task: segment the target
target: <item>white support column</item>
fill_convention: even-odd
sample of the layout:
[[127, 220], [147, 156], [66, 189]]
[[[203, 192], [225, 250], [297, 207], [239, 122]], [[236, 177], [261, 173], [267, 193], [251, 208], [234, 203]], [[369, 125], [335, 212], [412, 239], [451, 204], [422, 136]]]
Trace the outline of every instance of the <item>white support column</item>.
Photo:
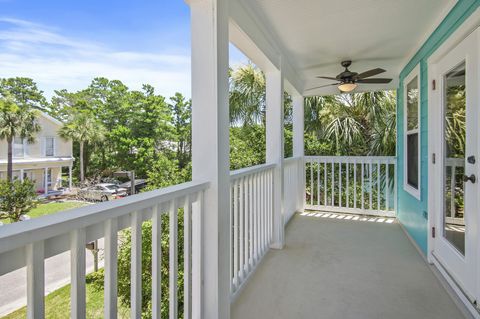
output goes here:
[[69, 190], [73, 189], [72, 188], [72, 165], [69, 165]]
[[274, 171], [273, 198], [273, 231], [271, 248], [282, 249], [284, 246], [284, 202], [283, 198], [284, 194], [283, 178], [284, 142], [284, 95], [283, 76], [281, 70], [266, 71], [266, 163], [275, 163], [276, 167]]
[[24, 180], [24, 169], [20, 169], [20, 181], [23, 182]]
[[296, 157], [304, 156], [304, 97], [299, 95], [292, 97], [293, 105], [293, 156]]
[[297, 177], [297, 204], [296, 206], [297, 210], [303, 212], [305, 205], [305, 173], [303, 157], [304, 157], [304, 97], [300, 95], [296, 95], [292, 97], [293, 105], [293, 156], [302, 158], [298, 165], [299, 167]]
[[44, 194], [47, 195], [48, 195], [48, 168], [44, 168]]
[[[193, 181], [208, 181], [210, 184], [204, 195], [202, 261], [201, 269], [203, 278], [201, 308], [201, 317], [215, 319], [230, 319], [230, 291], [229, 262], [230, 240], [229, 194], [229, 116], [228, 93], [228, 65], [229, 31], [228, 0], [188, 0], [191, 10], [192, 66], [192, 173]], [[202, 213], [197, 205], [193, 215]], [[199, 310], [193, 309], [195, 318]]]

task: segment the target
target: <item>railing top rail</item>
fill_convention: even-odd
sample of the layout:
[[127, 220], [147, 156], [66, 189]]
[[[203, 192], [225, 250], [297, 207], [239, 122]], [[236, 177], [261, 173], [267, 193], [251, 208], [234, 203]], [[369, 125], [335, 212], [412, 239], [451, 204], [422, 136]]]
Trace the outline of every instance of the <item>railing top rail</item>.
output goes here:
[[355, 161], [362, 162], [367, 162], [371, 160], [380, 161], [392, 161], [396, 160], [396, 156], [305, 156], [306, 161], [328, 161], [347, 162], [351, 162]]
[[208, 188], [209, 182], [189, 182], [180, 184], [127, 197], [122, 199], [109, 202], [105, 202], [94, 205], [90, 205], [43, 217], [6, 225], [0, 226], [0, 253], [10, 251], [36, 241], [48, 239], [71, 231], [80, 228], [86, 227], [103, 222], [109, 219], [123, 216], [132, 212], [146, 209], [158, 204], [164, 203], [179, 198], [200, 192]]
[[269, 170], [274, 168], [277, 164], [261, 164], [254, 166], [245, 168], [233, 171], [230, 172], [230, 181], [236, 180], [243, 177], [256, 173]]

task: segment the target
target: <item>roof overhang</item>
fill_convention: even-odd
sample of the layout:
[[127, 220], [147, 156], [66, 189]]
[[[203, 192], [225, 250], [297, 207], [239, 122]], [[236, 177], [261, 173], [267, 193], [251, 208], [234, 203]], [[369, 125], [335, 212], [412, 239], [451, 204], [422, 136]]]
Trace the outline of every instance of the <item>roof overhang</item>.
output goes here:
[[[69, 164], [73, 162], [75, 158], [71, 157], [49, 157], [47, 158], [14, 158], [13, 161], [13, 165], [25, 165], [40, 164], [38, 165], [48, 164], [52, 165]], [[7, 160], [1, 159], [0, 161], [0, 165], [5, 165], [7, 164]]]

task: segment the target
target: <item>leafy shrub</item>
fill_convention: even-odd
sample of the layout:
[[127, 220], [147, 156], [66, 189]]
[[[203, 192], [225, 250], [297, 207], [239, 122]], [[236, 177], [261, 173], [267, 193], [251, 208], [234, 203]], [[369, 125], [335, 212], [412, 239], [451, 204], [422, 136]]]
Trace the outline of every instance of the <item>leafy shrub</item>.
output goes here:
[[21, 181], [16, 179], [11, 182], [7, 180], [0, 180], [0, 219], [8, 219], [12, 222], [16, 222], [20, 220], [21, 216], [27, 213], [37, 205], [37, 195], [35, 191], [34, 183], [28, 179]]

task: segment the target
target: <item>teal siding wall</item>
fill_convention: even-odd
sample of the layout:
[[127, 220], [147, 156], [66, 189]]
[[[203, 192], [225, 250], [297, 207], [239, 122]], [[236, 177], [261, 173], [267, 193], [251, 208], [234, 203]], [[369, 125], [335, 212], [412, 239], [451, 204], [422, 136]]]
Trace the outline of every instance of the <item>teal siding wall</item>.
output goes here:
[[[397, 162], [398, 166], [397, 173], [397, 215], [399, 220], [404, 226], [410, 235], [426, 255], [427, 253], [427, 245], [428, 231], [427, 227], [428, 195], [428, 104], [428, 69], [427, 60], [430, 56], [480, 5], [480, 0], [459, 0], [458, 2], [438, 27], [404, 68], [400, 74], [400, 79], [397, 97], [397, 152], [398, 158]], [[403, 79], [420, 63], [420, 96], [421, 102], [420, 109], [421, 120], [420, 124], [421, 158], [421, 199], [419, 200], [412, 196], [403, 189], [404, 179], [404, 126]]]

